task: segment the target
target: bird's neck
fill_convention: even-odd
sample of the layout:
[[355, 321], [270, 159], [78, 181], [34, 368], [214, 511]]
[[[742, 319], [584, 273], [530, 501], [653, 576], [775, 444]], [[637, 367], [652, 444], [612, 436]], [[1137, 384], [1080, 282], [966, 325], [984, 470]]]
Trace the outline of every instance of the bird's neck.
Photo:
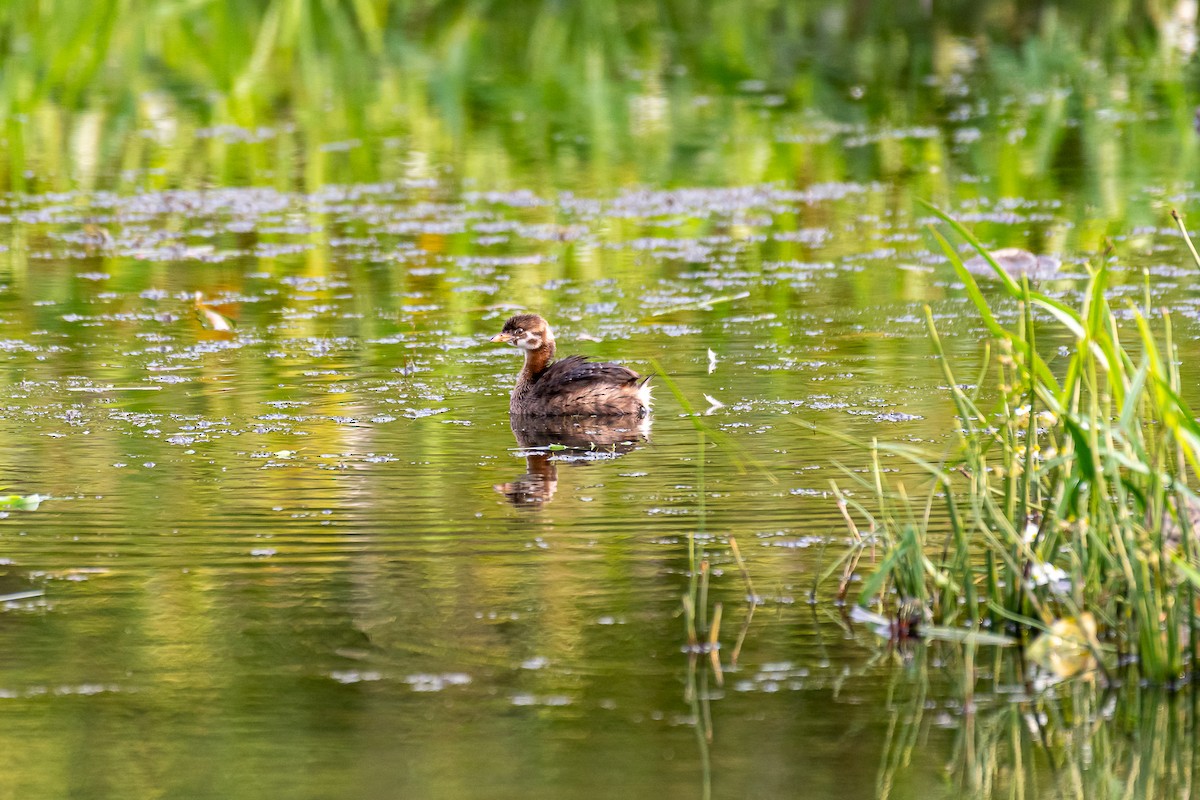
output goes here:
[[531, 381], [546, 368], [553, 358], [555, 351], [555, 344], [553, 340], [546, 340], [541, 347], [535, 350], [526, 350], [524, 366], [522, 370], [520, 378], [527, 381]]

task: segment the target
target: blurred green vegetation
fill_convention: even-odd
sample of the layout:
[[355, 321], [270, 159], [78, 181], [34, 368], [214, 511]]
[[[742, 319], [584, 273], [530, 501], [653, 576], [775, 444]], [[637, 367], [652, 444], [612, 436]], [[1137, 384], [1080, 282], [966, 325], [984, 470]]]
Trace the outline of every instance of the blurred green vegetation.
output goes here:
[[[1005, 194], [1049, 196], [1085, 191], [1085, 203], [1116, 217], [1125, 206], [1124, 180], [1146, 170], [1149, 156], [1186, 170], [1195, 160], [1187, 82], [1193, 71], [1178, 29], [1176, 4], [1162, 0], [1108, 3], [944, 2], [932, 14], [926, 2], [599, 2], [382, 2], [378, 0], [215, 0], [211, 2], [16, 0], [0, 8], [1, 187], [21, 191], [252, 184], [312, 190], [331, 182], [455, 177], [482, 186], [551, 185], [607, 190], [626, 183], [710, 183], [895, 178], [938, 200], [958, 190], [957, 174], [988, 175]], [[912, 126], [933, 126], [936, 136], [878, 135]], [[1177, 130], [1180, 142], [1163, 153], [1162, 128]], [[846, 134], [873, 133], [861, 146], [844, 147]], [[964, 128], [983, 127], [982, 142]]]

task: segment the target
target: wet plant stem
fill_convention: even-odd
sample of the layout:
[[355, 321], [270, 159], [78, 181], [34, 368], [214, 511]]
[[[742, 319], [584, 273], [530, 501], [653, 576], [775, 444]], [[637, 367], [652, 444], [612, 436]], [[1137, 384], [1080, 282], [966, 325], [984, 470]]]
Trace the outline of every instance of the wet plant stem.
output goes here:
[[[1078, 308], [1036, 290], [1026, 276], [1010, 277], [967, 230], [937, 209], [930, 209], [989, 263], [1018, 313], [1014, 322], [1004, 322], [946, 238], [933, 232], [995, 345], [993, 408], [986, 413], [957, 381], [930, 308], [925, 309], [927, 331], [958, 418], [954, 446], [941, 460], [910, 446], [873, 441], [861, 445], [869, 459], [869, 475], [856, 482], [870, 493], [870, 508], [833, 491], [854, 543], [841, 562], [852, 568], [863, 548], [859, 520], [869, 519], [884, 552], [874, 572], [863, 581], [859, 602], [894, 616], [896, 631], [907, 632], [917, 619], [938, 626], [1006, 626], [1025, 636], [1054, 630], [1109, 681], [1114, 660], [1107, 648], [1134, 654], [1140, 680], [1171, 686], [1200, 660], [1196, 597], [1200, 574], [1194, 537], [1200, 501], [1188, 486], [1188, 475], [1200, 469], [1200, 425], [1181, 397], [1182, 381], [1169, 317], [1152, 326], [1149, 289], [1144, 290], [1145, 314], [1134, 308], [1130, 334], [1108, 304], [1106, 262], [1092, 268]], [[893, 478], [883, 468], [882, 455], [899, 455], [932, 480], [920, 496], [910, 495], [911, 477]], [[1040, 350], [1044, 330], [1075, 343], [1060, 352], [1054, 372]], [[931, 525], [948, 524], [939, 552], [929, 550]], [[1173, 215], [1199, 267], [1200, 259], [1178, 214]]]

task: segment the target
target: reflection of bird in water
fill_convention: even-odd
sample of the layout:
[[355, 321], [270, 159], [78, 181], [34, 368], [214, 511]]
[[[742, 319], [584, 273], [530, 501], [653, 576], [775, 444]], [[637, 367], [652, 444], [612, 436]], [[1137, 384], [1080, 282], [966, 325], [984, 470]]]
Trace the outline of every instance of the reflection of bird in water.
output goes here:
[[[520, 448], [532, 448], [526, 452], [527, 472], [513, 481], [493, 486], [496, 491], [506, 496], [511, 503], [518, 508], [535, 509], [550, 501], [557, 490], [557, 462], [565, 460], [587, 461], [599, 454], [621, 455], [630, 452], [649, 439], [650, 423], [649, 418], [631, 422], [628, 418], [572, 417], [512, 417], [511, 424]], [[541, 449], [554, 446], [555, 450]]]
[[551, 328], [543, 318], [535, 314], [521, 314], [508, 319], [500, 333], [491, 338], [492, 342], [510, 343], [524, 351], [525, 361], [512, 393], [509, 413], [515, 416], [548, 416], [571, 415], [614, 417], [626, 416], [643, 417], [649, 415], [651, 399], [648, 379], [617, 363], [593, 362], [582, 356], [571, 356], [554, 362], [555, 340]]
[[[1026, 250], [1018, 248], [1003, 248], [989, 252], [993, 259], [1006, 273], [1015, 279], [1019, 279], [1021, 275], [1027, 275], [1032, 281], [1041, 280], [1057, 276], [1062, 265], [1061, 259], [1048, 255], [1036, 255]], [[985, 277], [995, 277], [994, 270], [984, 257], [980, 255], [965, 261], [964, 266], [970, 273]]]
[[526, 453], [527, 472], [514, 480], [509, 482], [494, 485], [495, 490], [506, 497], [515, 507], [525, 509], [536, 509], [552, 499], [557, 489], [557, 467], [547, 452], [538, 451]]

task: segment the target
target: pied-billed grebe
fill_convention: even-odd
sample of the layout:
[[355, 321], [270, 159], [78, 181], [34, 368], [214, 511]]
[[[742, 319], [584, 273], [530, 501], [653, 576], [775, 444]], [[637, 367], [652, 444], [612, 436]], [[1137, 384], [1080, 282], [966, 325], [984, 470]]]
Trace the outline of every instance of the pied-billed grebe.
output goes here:
[[492, 342], [510, 343], [524, 351], [525, 361], [511, 396], [510, 414], [536, 416], [576, 415], [645, 417], [649, 412], [651, 402], [649, 376], [643, 377], [623, 366], [607, 362], [592, 362], [581, 356], [571, 356], [554, 362], [555, 342], [552, 330], [543, 318], [535, 314], [523, 314], [508, 318], [501, 333], [491, 338]]

